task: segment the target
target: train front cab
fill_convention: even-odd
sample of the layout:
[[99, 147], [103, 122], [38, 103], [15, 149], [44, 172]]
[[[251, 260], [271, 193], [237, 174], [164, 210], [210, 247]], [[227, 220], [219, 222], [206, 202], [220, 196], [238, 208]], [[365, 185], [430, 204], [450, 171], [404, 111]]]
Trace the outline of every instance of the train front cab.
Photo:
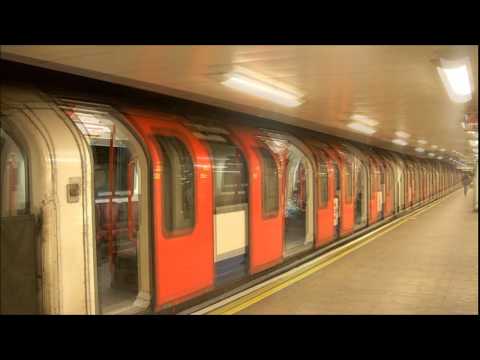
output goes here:
[[[16, 227], [5, 226], [2, 213], [2, 257], [7, 256], [13, 260], [7, 271], [2, 271], [2, 313], [17, 313], [80, 314], [117, 313], [148, 308], [150, 301], [150, 283], [148, 218], [148, 185], [146, 173], [147, 162], [141, 147], [121, 121], [117, 121], [109, 108], [85, 103], [62, 101], [28, 86], [19, 85], [14, 87], [2, 86], [2, 128], [22, 147], [23, 161], [10, 168], [10, 190], [14, 192], [17, 203], [11, 202], [9, 211]], [[14, 304], [5, 302], [3, 296], [14, 297], [19, 291], [24, 294]], [[2, 151], [11, 154], [13, 147], [2, 147]], [[14, 283], [10, 283], [10, 273], [15, 275]], [[18, 164], [23, 164], [24, 168], [18, 170]], [[9, 284], [16, 288], [5, 289]], [[11, 187], [13, 179], [17, 184]]]

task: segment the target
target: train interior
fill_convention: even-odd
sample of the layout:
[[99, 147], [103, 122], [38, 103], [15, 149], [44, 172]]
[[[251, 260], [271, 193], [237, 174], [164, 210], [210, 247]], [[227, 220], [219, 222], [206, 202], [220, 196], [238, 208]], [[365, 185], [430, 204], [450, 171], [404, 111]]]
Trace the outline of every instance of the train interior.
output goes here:
[[368, 196], [368, 179], [367, 166], [361, 161], [356, 161], [354, 170], [355, 172], [355, 198], [355, 229], [361, 228], [367, 226]]
[[288, 155], [286, 168], [285, 205], [285, 254], [288, 256], [313, 245], [313, 237], [308, 234], [309, 210], [312, 206], [312, 201], [313, 197], [310, 193], [309, 183], [313, 173], [310, 165], [306, 157], [297, 147], [292, 144], [288, 144]]
[[139, 148], [133, 144], [133, 137], [110, 113], [75, 107], [74, 111], [67, 110], [67, 113], [81, 132], [90, 147], [93, 163], [96, 247], [96, 269], [98, 296], [101, 309], [103, 313], [109, 313], [119, 309], [128, 307], [135, 302], [139, 290], [138, 255], [139, 230], [140, 175], [140, 167], [138, 159]]

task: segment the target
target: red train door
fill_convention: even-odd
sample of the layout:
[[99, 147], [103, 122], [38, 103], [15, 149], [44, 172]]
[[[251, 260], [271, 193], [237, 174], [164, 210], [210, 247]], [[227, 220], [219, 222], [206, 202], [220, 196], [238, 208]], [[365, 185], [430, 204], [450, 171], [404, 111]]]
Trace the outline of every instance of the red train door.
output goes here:
[[242, 151], [247, 162], [249, 181], [249, 262], [249, 270], [251, 274], [259, 272], [281, 262], [283, 257], [284, 217], [282, 211], [282, 196], [281, 192], [283, 179], [282, 175], [283, 171], [276, 156], [269, 150], [267, 146], [257, 141], [257, 131], [242, 127], [235, 127], [231, 133], [232, 140]]
[[342, 213], [341, 236], [347, 236], [353, 232], [354, 216], [354, 206], [353, 195], [354, 191], [353, 180], [353, 169], [352, 164], [350, 160], [344, 160], [342, 166], [343, 173], [342, 180], [342, 187], [343, 191], [342, 198], [342, 206], [341, 204]]
[[154, 256], [156, 295], [155, 310], [180, 302], [212, 288], [214, 279], [214, 265], [213, 220], [212, 171], [207, 149], [178, 119], [167, 115], [158, 115], [140, 116], [126, 114], [129, 120], [144, 138], [151, 156], [153, 180]]
[[317, 176], [318, 199], [317, 206], [317, 223], [316, 240], [315, 245], [318, 247], [325, 245], [332, 241], [336, 235], [338, 227], [334, 228], [334, 201], [337, 191], [334, 170], [331, 160], [319, 150], [314, 153], [316, 158], [318, 171]]
[[374, 161], [370, 157], [370, 207], [369, 205], [370, 210], [369, 215], [370, 213], [368, 224], [374, 224], [378, 219], [378, 202], [379, 180], [379, 171], [377, 166]]
[[333, 197], [333, 226], [334, 230], [335, 238], [339, 238], [341, 234], [340, 235], [341, 229], [341, 203], [342, 205], [341, 196], [341, 177], [338, 165], [335, 160], [333, 163], [333, 181], [334, 185], [333, 192], [334, 190]]

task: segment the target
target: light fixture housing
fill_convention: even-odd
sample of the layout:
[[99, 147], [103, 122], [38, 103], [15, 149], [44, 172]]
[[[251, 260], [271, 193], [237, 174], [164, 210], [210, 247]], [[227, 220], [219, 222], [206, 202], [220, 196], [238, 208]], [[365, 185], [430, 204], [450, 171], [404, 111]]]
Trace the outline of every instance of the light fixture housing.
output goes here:
[[292, 93], [292, 92], [281, 89], [279, 87], [268, 84], [266, 82], [257, 80], [239, 73], [231, 73], [226, 80], [223, 81], [222, 84], [235, 90], [241, 91], [270, 101], [287, 107], [296, 107], [304, 103], [301, 95]]
[[351, 122], [346, 126], [358, 132], [363, 133], [369, 135], [371, 135], [376, 132], [376, 130], [369, 126], [358, 122]]
[[402, 139], [400, 139], [396, 138], [398, 139], [393, 139], [392, 142], [393, 143], [397, 145], [404, 146], [408, 144], [408, 142]]
[[364, 115], [357, 114], [353, 114], [350, 118], [352, 120], [356, 122], [359, 122], [368, 126], [372, 127], [378, 125], [378, 121], [372, 119]]
[[472, 99], [473, 85], [471, 67], [469, 58], [459, 59], [454, 61], [445, 59], [440, 59], [440, 65], [437, 70], [451, 100], [455, 102], [462, 103], [468, 102]]
[[398, 138], [408, 139], [410, 136], [411, 135], [403, 131], [396, 131], [395, 134]]

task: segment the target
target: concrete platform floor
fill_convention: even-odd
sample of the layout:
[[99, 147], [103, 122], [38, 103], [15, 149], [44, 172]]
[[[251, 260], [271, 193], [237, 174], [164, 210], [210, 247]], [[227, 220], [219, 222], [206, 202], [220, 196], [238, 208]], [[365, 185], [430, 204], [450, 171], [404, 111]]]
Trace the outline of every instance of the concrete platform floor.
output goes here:
[[406, 222], [355, 251], [302, 280], [244, 309], [238, 314], [478, 314], [478, 213], [473, 212], [473, 193], [471, 189], [465, 199], [462, 188], [430, 209], [411, 218]]

